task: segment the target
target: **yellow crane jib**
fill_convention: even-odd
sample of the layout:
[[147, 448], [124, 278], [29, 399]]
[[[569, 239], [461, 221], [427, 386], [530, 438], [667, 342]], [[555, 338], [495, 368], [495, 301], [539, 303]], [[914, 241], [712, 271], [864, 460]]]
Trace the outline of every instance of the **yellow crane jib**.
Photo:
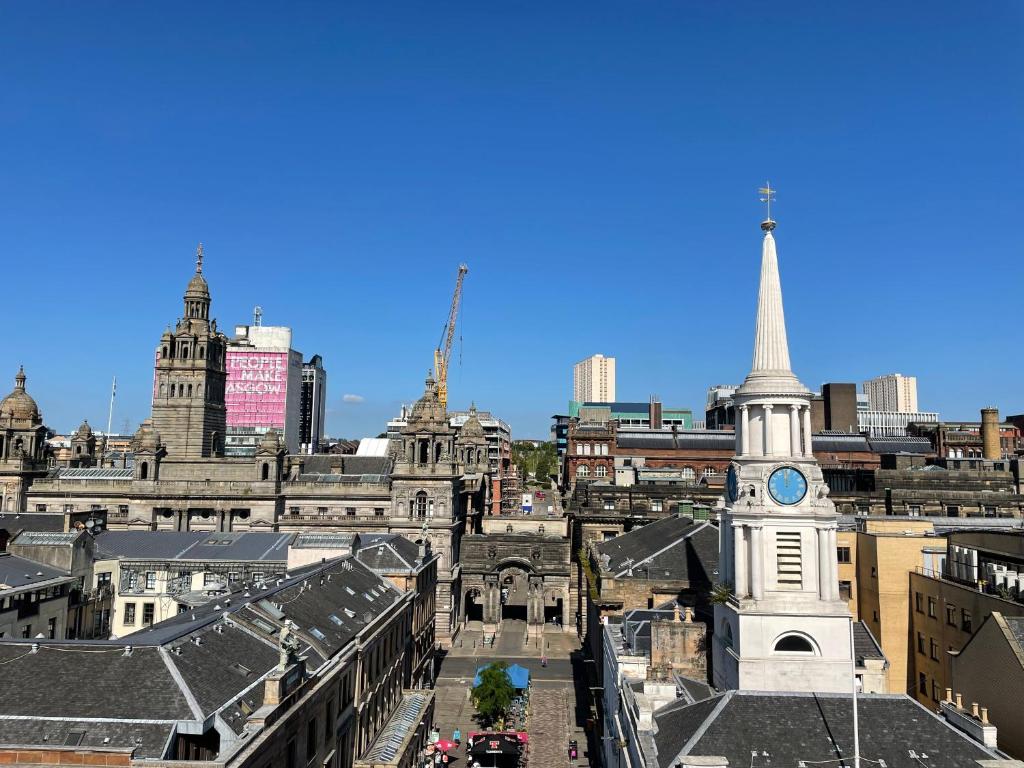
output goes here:
[[447, 374], [461, 298], [464, 277], [468, 272], [468, 266], [464, 263], [459, 265], [455, 289], [447, 322], [442, 333], [441, 342], [434, 352], [434, 377], [436, 381], [439, 400], [443, 408], [447, 408]]

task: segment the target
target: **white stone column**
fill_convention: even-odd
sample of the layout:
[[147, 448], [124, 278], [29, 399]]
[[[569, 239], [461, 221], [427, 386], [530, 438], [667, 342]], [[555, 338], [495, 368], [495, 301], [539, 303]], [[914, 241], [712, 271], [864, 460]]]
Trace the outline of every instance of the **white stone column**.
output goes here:
[[801, 455], [802, 451], [800, 436], [801, 437], [799, 410], [799, 406], [794, 404], [790, 406], [790, 449], [791, 455], [796, 456]]
[[830, 545], [828, 530], [824, 528], [817, 529], [818, 549], [818, 562], [819, 594], [822, 600], [831, 600], [831, 590], [830, 586], [831, 572], [830, 558], [828, 555], [828, 549]]
[[806, 405], [803, 410], [803, 419], [804, 455], [809, 457], [813, 455], [812, 435], [811, 424], [811, 412], [810, 405]]
[[750, 567], [751, 593], [754, 599], [761, 600], [764, 596], [763, 551], [763, 528], [759, 525], [750, 527], [751, 537], [751, 556]]
[[737, 596], [741, 598], [746, 597], [749, 593], [747, 570], [748, 549], [745, 534], [746, 530], [744, 524], [734, 523], [732, 527], [734, 575], [735, 580], [734, 589]]
[[829, 569], [831, 574], [830, 581], [830, 599], [836, 600], [840, 598], [838, 580], [837, 528], [833, 527], [829, 529]]
[[749, 428], [749, 406], [743, 405], [740, 409], [741, 414], [740, 451], [741, 456], [748, 456], [750, 451]]
[[774, 449], [772, 437], [772, 416], [773, 406], [769, 404], [763, 405], [763, 456], [769, 456], [774, 454]]

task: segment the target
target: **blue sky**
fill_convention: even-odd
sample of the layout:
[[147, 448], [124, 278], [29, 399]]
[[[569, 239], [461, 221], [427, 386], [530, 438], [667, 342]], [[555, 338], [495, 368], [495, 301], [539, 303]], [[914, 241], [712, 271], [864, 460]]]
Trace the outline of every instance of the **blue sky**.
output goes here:
[[178, 317], [197, 242], [204, 241], [215, 314], [224, 328], [246, 321], [259, 303], [266, 323], [293, 326], [296, 349], [323, 356], [330, 375], [329, 433], [353, 437], [378, 433], [400, 404], [417, 398], [444, 321], [458, 263], [469, 263], [461, 327], [450, 374], [451, 406], [491, 408], [522, 437], [544, 437], [551, 414], [567, 407], [573, 362], [597, 351], [618, 357], [618, 397], [702, 408], [707, 385], [742, 380], [751, 358], [762, 211], [755, 189], [768, 177], [778, 189], [777, 233], [793, 366], [806, 385], [855, 380], [896, 370], [919, 377], [921, 405], [951, 418], [975, 418], [981, 405], [1024, 412], [1019, 349], [1024, 126], [1024, 5], [1018, 2], [952, 3], [460, 2], [6, 4], [0, 13], [0, 231], [5, 321], [0, 340], [0, 374], [11, 377], [22, 362], [49, 426], [67, 430], [84, 418], [104, 426], [111, 375], [120, 380], [115, 426], [147, 416], [153, 351], [162, 329]]

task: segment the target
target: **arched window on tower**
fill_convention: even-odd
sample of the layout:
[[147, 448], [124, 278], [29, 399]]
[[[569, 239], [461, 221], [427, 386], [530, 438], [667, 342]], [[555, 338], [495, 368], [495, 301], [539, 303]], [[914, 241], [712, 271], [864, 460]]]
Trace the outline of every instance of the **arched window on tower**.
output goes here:
[[808, 638], [800, 634], [787, 634], [777, 640], [774, 647], [774, 651], [778, 653], [786, 653], [815, 655], [816, 653], [814, 646]]
[[193, 385], [189, 384], [187, 388], [187, 396], [191, 398], [193, 394]]
[[144, 480], [148, 479], [148, 462], [141, 462], [140, 473], [140, 479]]
[[442, 451], [442, 447], [441, 443], [436, 443], [434, 451], [434, 462], [436, 463], [440, 462], [441, 455]]
[[165, 344], [162, 349], [162, 358], [167, 358], [168, 354], [168, 348]]
[[205, 359], [205, 348], [204, 346], [200, 346], [198, 350], [199, 359]]
[[262, 464], [261, 475], [261, 479], [265, 481], [269, 479], [269, 465], [266, 461]]
[[418, 440], [419, 453], [418, 460], [419, 464], [427, 464], [429, 460], [429, 443], [425, 440]]

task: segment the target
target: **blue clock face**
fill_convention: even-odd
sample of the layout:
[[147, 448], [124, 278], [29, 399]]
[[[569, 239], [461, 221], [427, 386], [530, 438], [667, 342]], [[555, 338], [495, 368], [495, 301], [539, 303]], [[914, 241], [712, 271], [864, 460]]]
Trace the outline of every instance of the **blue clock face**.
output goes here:
[[801, 501], [806, 494], [808, 488], [806, 479], [797, 469], [790, 467], [781, 467], [773, 472], [769, 478], [768, 489], [771, 496], [777, 503], [785, 505], [794, 505]]
[[734, 466], [730, 465], [727, 474], [726, 483], [727, 497], [730, 502], [734, 502], [738, 497], [738, 480], [736, 471]]

